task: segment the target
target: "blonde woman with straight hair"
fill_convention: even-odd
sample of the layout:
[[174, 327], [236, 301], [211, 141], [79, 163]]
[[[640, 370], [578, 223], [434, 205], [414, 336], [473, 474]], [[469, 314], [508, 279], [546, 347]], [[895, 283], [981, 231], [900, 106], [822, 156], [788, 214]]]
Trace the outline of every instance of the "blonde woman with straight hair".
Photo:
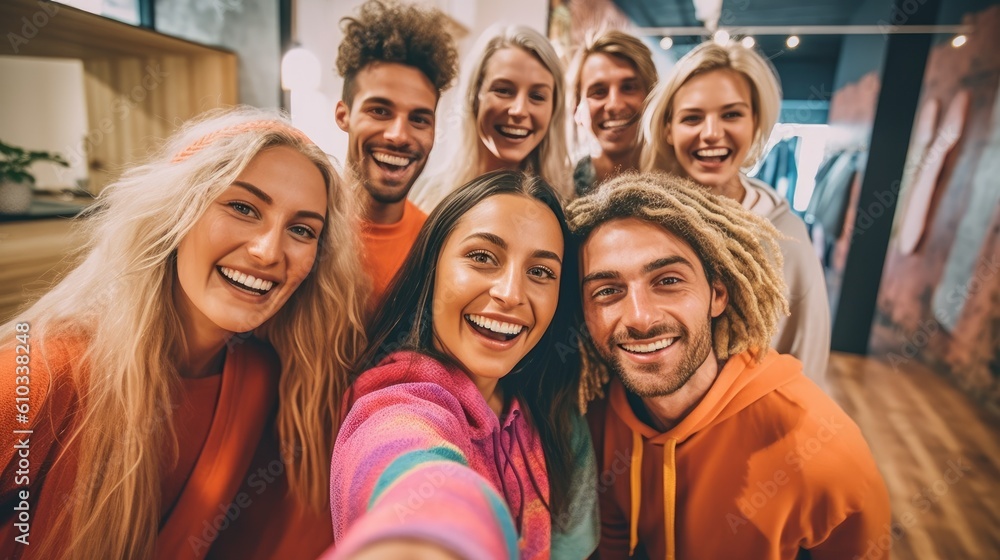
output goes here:
[[[5, 409], [15, 409], [15, 395], [31, 393], [22, 418], [3, 415], [3, 504], [25, 502], [30, 509], [30, 546], [22, 516], [3, 517], [3, 557], [82, 558], [314, 557], [332, 542], [328, 468], [350, 366], [364, 342], [360, 309], [368, 293], [357, 258], [355, 195], [344, 189], [324, 152], [277, 114], [247, 107], [209, 114], [181, 128], [149, 162], [132, 169], [102, 192], [96, 207], [80, 224], [87, 240], [81, 263], [40, 300], [2, 327], [6, 342], [0, 349], [0, 388]], [[11, 429], [30, 430], [30, 476], [7, 476], [24, 465]]]
[[721, 45], [711, 41], [701, 44], [679, 60], [669, 76], [656, 87], [648, 100], [643, 115], [644, 146], [640, 162], [644, 171], [665, 171], [690, 178], [715, 193], [735, 200], [751, 211], [770, 220], [784, 237], [779, 241], [784, 257], [783, 270], [791, 314], [780, 321], [771, 345], [781, 353], [791, 354], [802, 361], [806, 374], [825, 390], [825, 375], [830, 348], [830, 314], [824, 275], [820, 264], [813, 251], [803, 222], [791, 210], [787, 202], [768, 185], [746, 176], [743, 170], [752, 167], [761, 155], [780, 113], [781, 89], [774, 68], [761, 55], [736, 43]]
[[571, 196], [570, 162], [567, 148], [564, 69], [552, 45], [544, 35], [525, 25], [493, 26], [484, 32], [473, 51], [480, 53], [464, 74], [465, 95], [459, 113], [450, 121], [458, 123], [458, 144], [448, 150], [447, 168], [438, 170], [426, 182], [415, 187], [414, 200], [428, 212], [449, 192], [483, 174], [503, 169], [523, 172], [540, 177], [549, 184], [567, 201]]

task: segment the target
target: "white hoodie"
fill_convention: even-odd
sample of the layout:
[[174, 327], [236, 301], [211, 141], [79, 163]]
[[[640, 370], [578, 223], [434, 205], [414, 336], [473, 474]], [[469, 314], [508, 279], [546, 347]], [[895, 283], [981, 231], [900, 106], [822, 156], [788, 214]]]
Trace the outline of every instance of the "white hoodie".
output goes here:
[[756, 179], [740, 176], [746, 192], [744, 206], [756, 214], [767, 218], [788, 239], [778, 240], [784, 259], [783, 272], [788, 291], [787, 296], [791, 315], [780, 319], [777, 332], [771, 345], [782, 354], [791, 354], [802, 362], [805, 375], [827, 391], [825, 380], [831, 340], [831, 324], [829, 303], [823, 269], [813, 249], [803, 221], [792, 212], [787, 202], [770, 187]]

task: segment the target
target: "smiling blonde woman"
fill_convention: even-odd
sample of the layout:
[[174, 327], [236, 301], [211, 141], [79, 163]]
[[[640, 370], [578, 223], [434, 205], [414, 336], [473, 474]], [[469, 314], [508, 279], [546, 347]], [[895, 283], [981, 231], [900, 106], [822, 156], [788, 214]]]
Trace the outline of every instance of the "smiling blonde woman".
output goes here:
[[447, 194], [482, 174], [501, 169], [520, 171], [540, 177], [557, 191], [565, 201], [571, 198], [572, 189], [566, 130], [564, 69], [552, 45], [544, 35], [526, 26], [492, 26], [482, 34], [473, 50], [478, 54], [463, 75], [464, 95], [459, 108], [448, 119], [457, 142], [451, 144], [444, 138], [445, 167], [435, 170], [433, 176], [416, 184], [413, 197], [422, 208], [430, 211]]
[[[16, 427], [31, 430], [31, 481], [4, 477], [0, 491], [5, 501], [25, 491], [31, 510], [31, 546], [15, 543], [15, 518], [4, 521], [2, 555], [41, 558], [200, 558], [208, 554], [243, 558], [315, 556], [333, 541], [327, 500], [329, 458], [349, 365], [364, 342], [359, 311], [366, 294], [357, 258], [355, 205], [321, 150], [277, 114], [246, 108], [211, 114], [182, 128], [149, 162], [131, 170], [102, 193], [96, 210], [81, 223], [88, 240], [82, 262], [48, 293], [2, 328], [2, 332], [27, 331], [30, 339], [30, 408], [27, 423]], [[0, 394], [4, 405], [13, 409], [16, 346], [0, 348]], [[6, 424], [1, 462], [7, 472], [18, 462]]]

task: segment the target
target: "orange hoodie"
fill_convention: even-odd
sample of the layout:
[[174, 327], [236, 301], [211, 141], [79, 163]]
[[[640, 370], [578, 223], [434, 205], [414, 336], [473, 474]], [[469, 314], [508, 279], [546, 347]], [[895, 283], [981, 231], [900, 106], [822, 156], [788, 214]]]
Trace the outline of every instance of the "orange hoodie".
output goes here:
[[800, 361], [772, 350], [759, 365], [753, 365], [747, 353], [730, 358], [701, 402], [671, 430], [661, 433], [640, 420], [632, 409], [642, 401], [628, 394], [617, 377], [609, 385], [608, 397], [592, 404], [588, 416], [598, 460], [600, 509], [602, 525], [599, 558], [743, 558], [794, 559], [806, 548], [813, 559], [888, 558], [890, 513], [888, 493], [861, 432], [841, 408], [803, 374]]

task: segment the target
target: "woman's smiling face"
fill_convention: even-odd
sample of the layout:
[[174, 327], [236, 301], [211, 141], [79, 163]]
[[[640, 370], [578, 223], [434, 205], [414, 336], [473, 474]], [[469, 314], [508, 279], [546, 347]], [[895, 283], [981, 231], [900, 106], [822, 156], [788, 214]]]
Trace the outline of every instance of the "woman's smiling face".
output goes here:
[[481, 390], [486, 386], [493, 386], [516, 366], [539, 341], [551, 322], [557, 308], [564, 247], [562, 231], [554, 212], [538, 200], [521, 194], [499, 194], [487, 198], [468, 211], [458, 222], [447, 238], [438, 256], [433, 299], [433, 327], [435, 348], [460, 363]]
[[229, 187], [210, 206], [181, 241], [177, 250], [177, 287], [174, 294], [185, 323], [186, 331], [195, 335], [224, 336], [229, 333], [250, 331], [260, 326], [283, 306], [312, 269], [325, 221], [327, 200], [326, 182], [316, 165], [292, 147], [278, 146], [260, 152]]
[[664, 131], [664, 140], [672, 147], [678, 163], [694, 181], [710, 187], [719, 188], [739, 182], [739, 174], [753, 143], [756, 127], [750, 83], [745, 76], [729, 69], [721, 69], [694, 76], [678, 89], [672, 101], [672, 116]]
[[481, 142], [479, 147], [485, 168], [478, 170], [482, 173], [499, 169], [518, 169], [531, 152], [539, 145], [548, 132], [554, 109], [554, 77], [539, 60], [525, 50], [515, 47], [508, 47], [496, 51], [485, 65], [483, 78], [478, 97], [477, 126]]

